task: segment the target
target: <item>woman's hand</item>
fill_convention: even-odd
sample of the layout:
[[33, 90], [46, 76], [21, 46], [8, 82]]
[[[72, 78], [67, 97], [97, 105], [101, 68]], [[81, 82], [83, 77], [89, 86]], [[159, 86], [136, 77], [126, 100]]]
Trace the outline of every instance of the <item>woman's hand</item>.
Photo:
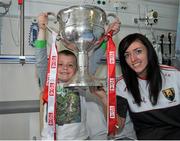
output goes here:
[[107, 28], [106, 33], [107, 33], [112, 30], [113, 31], [113, 35], [117, 34], [120, 30], [120, 27], [121, 23], [119, 19], [120, 18], [115, 18], [115, 21], [110, 24]]

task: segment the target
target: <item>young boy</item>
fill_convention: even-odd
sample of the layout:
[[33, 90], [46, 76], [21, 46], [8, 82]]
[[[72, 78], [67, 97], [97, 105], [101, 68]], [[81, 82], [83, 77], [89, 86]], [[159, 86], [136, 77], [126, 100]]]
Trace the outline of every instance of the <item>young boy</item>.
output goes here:
[[[58, 76], [57, 89], [56, 94], [57, 92], [56, 101], [56, 108], [57, 106], [56, 113], [56, 129], [57, 133], [56, 138], [59, 139], [72, 139], [70, 140], [77, 139], [86, 139], [88, 138], [88, 134], [86, 126], [86, 117], [85, 96], [84, 91], [80, 91], [76, 89], [73, 87], [67, 88], [63, 88], [62, 84], [67, 82], [75, 75], [77, 68], [77, 62], [76, 57], [71, 51], [67, 50], [63, 50], [58, 53]], [[44, 126], [45, 124], [42, 134], [42, 138], [44, 139], [48, 139], [47, 135], [46, 126], [47, 122], [45, 118], [44, 122]], [[44, 110], [46, 116], [47, 114], [46, 109], [45, 111]], [[46, 103], [44, 106], [46, 107]]]

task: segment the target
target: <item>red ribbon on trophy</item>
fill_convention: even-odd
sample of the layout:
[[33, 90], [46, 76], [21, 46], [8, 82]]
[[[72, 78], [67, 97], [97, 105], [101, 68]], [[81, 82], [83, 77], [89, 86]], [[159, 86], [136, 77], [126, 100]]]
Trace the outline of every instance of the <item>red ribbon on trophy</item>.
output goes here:
[[56, 33], [52, 33], [53, 41], [52, 46], [50, 50], [50, 53], [48, 63], [48, 67], [46, 79], [46, 84], [44, 90], [43, 99], [47, 104], [48, 110], [47, 117], [47, 121], [48, 139], [52, 140], [56, 140], [56, 90], [57, 76], [58, 58], [58, 54], [56, 44], [56, 38], [57, 34]]
[[108, 134], [115, 134], [116, 130], [117, 121], [116, 106], [116, 76], [115, 72], [116, 68], [116, 48], [115, 44], [112, 39], [113, 32], [111, 30], [107, 35], [108, 39], [107, 44], [107, 53], [106, 51], [107, 58], [108, 74], [108, 117]]

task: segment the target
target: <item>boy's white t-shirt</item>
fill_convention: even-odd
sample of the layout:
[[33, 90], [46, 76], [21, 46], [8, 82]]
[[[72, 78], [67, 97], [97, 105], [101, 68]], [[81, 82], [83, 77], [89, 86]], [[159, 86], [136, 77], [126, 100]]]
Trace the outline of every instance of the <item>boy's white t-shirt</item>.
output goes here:
[[[79, 140], [87, 139], [88, 137], [88, 132], [86, 126], [86, 102], [84, 93], [83, 92], [85, 91], [79, 91], [79, 90], [72, 87], [67, 89], [61, 88], [63, 87], [57, 84], [57, 101], [56, 106], [57, 104], [56, 117], [56, 139], [63, 140], [76, 140], [81, 139]], [[44, 111], [44, 128], [42, 132], [42, 139], [49, 139], [47, 131], [47, 124], [46, 117], [47, 111]], [[43, 108], [46, 110], [47, 110], [47, 108]]]
[[81, 108], [81, 121], [76, 123], [65, 124], [61, 126], [57, 126], [56, 128], [57, 132], [57, 139], [69, 139], [73, 140], [82, 139], [87, 139], [88, 137], [88, 133], [86, 127], [86, 105], [85, 98], [82, 96], [80, 96]]
[[92, 140], [107, 140], [107, 128], [106, 119], [105, 119], [103, 111], [102, 106], [95, 95], [92, 94], [88, 91], [86, 91], [86, 98], [87, 114], [87, 127], [89, 135], [89, 139]]

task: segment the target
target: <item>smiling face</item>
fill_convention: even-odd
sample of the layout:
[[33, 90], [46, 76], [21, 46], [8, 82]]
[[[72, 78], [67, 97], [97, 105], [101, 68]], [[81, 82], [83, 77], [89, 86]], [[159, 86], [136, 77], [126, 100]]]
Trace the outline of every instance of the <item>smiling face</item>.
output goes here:
[[75, 74], [77, 69], [77, 64], [75, 56], [70, 55], [60, 54], [58, 60], [58, 78], [61, 82], [65, 82], [64, 83], [69, 81]]
[[126, 61], [130, 68], [136, 72], [138, 76], [142, 78], [146, 77], [147, 72], [146, 70], [148, 62], [147, 56], [148, 56], [146, 47], [141, 43], [142, 42], [137, 40], [131, 44], [127, 49], [124, 54], [125, 58]]

